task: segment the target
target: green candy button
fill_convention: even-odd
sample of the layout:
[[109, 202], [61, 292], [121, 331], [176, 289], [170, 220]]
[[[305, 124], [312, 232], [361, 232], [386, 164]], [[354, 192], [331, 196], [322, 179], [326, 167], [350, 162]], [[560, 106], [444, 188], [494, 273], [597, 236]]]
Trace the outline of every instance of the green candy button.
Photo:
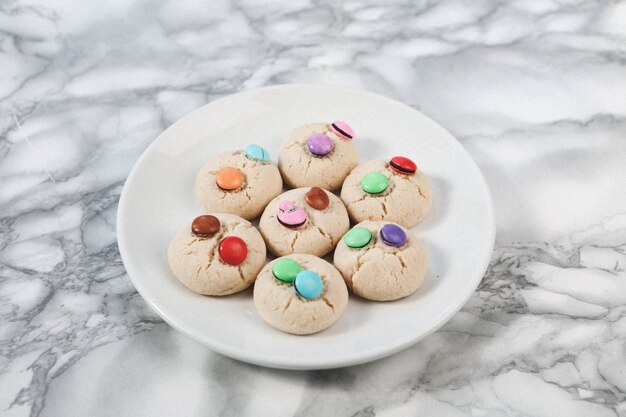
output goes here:
[[377, 194], [381, 193], [387, 189], [388, 185], [388, 178], [383, 174], [378, 172], [374, 172], [366, 175], [362, 178], [361, 183], [361, 188], [366, 192], [370, 194]]
[[367, 245], [371, 241], [372, 237], [371, 231], [363, 227], [355, 227], [350, 230], [344, 235], [343, 240], [346, 245], [351, 248], [361, 248]]
[[295, 277], [302, 269], [299, 263], [292, 259], [286, 258], [276, 260], [272, 267], [272, 271], [274, 276], [278, 279], [284, 282], [292, 283]]

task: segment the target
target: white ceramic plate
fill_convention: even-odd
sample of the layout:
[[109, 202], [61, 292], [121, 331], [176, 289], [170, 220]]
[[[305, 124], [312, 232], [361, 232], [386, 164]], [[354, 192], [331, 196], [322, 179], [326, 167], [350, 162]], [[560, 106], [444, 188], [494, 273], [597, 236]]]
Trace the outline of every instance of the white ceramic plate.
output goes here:
[[[167, 129], [143, 153], [129, 175], [120, 198], [117, 222], [118, 243], [125, 267], [138, 292], [170, 325], [218, 352], [240, 360], [271, 367], [294, 369], [317, 369], [338, 367], [367, 362], [402, 350], [437, 329], [453, 316], [469, 298], [479, 283], [488, 264], [493, 247], [495, 230], [491, 197], [481, 172], [461, 145], [445, 130], [432, 120], [406, 105], [372, 93], [318, 85], [283, 85], [235, 94], [208, 104], [186, 116]], [[285, 334], [264, 323], [254, 308], [251, 290], [223, 298], [197, 295], [184, 287], [170, 273], [166, 258], [168, 243], [179, 227], [201, 213], [193, 194], [194, 176], [203, 163], [221, 153], [257, 143], [269, 150], [274, 162], [281, 142], [292, 128], [307, 122], [345, 120], [354, 128], [361, 161], [403, 155], [412, 158], [430, 179], [433, 186], [433, 209], [428, 218], [412, 230], [424, 241], [430, 259], [430, 268], [423, 286], [409, 298], [387, 303], [369, 302], [351, 294], [346, 314], [330, 328], [317, 334], [302, 337]]]

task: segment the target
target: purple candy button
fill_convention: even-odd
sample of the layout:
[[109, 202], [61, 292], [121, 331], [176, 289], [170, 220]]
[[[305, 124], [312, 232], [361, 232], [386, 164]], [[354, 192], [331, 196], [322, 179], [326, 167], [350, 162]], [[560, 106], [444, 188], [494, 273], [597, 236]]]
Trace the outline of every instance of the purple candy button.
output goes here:
[[326, 155], [330, 153], [334, 148], [334, 144], [332, 140], [327, 136], [323, 134], [314, 134], [307, 139], [307, 147], [310, 152], [315, 155], [321, 157]]
[[400, 247], [404, 246], [407, 242], [407, 236], [403, 229], [397, 225], [393, 224], [387, 224], [382, 227], [380, 231], [380, 235], [381, 239], [386, 245], [396, 247]]

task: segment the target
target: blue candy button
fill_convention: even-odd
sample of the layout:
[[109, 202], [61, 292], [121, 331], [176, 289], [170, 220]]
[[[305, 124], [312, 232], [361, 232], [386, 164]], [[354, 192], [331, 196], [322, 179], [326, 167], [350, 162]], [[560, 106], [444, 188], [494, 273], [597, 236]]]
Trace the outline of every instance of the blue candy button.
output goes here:
[[269, 162], [269, 153], [265, 149], [260, 146], [255, 144], [252, 144], [247, 146], [245, 150], [247, 158], [258, 161], [263, 162]]
[[323, 283], [321, 278], [316, 272], [305, 270], [298, 273], [295, 278], [293, 283], [296, 293], [306, 299], [312, 300], [320, 297], [323, 291]]

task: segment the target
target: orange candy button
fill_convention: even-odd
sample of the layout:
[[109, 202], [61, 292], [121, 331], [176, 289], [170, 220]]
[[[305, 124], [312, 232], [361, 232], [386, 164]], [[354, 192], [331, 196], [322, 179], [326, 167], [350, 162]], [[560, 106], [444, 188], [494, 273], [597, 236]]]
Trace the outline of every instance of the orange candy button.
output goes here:
[[242, 172], [238, 169], [233, 167], [224, 167], [217, 172], [216, 177], [216, 182], [218, 186], [222, 189], [227, 190], [234, 190], [242, 186], [244, 182], [244, 176]]

